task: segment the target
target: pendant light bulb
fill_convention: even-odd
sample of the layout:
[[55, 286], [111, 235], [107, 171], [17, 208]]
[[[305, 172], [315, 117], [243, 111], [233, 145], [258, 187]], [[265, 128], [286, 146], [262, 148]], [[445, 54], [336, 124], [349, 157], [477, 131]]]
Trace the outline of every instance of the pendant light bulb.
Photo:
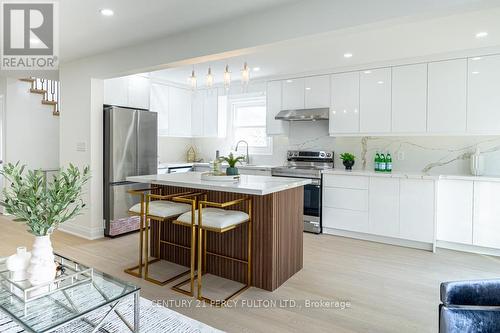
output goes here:
[[247, 84], [249, 83], [250, 77], [250, 70], [246, 62], [245, 61], [244, 66], [241, 72], [242, 78], [242, 83], [246, 85]]
[[214, 82], [214, 77], [211, 71], [211, 69], [209, 66], [208, 71], [208, 72], [206, 76], [206, 85], [209, 89], [210, 88], [213, 86]]
[[223, 76], [224, 82], [224, 86], [226, 90], [228, 90], [230, 86], [231, 82], [231, 71], [230, 73], [228, 65], [226, 65], [224, 73], [224, 78]]
[[192, 90], [195, 90], [197, 87], [197, 80], [194, 69], [193, 69], [190, 77], [188, 77], [188, 82]]

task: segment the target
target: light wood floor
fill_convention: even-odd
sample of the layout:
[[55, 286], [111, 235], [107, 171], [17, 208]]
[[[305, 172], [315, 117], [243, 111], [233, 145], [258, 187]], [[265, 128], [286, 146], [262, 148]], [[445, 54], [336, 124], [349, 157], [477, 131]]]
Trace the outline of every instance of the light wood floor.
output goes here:
[[[351, 302], [351, 308], [343, 310], [337, 309], [273, 308], [211, 308], [177, 307], [174, 310], [227, 332], [426, 332], [437, 332], [437, 325], [440, 281], [485, 278], [498, 278], [500, 274], [500, 258], [443, 250], [435, 253], [325, 235], [320, 236], [304, 234], [304, 269], [273, 293], [253, 288], [244, 293], [238, 300], [270, 300], [293, 299], [299, 303], [305, 300], [347, 300]], [[154, 300], [190, 299], [172, 291], [167, 287], [160, 287], [123, 273], [123, 268], [135, 262], [137, 249], [137, 234], [115, 239], [105, 239], [94, 241], [85, 240], [57, 231], [53, 237], [54, 248], [59, 253], [79, 260], [98, 269], [142, 286], [142, 297]], [[14, 252], [16, 245], [31, 245], [32, 236], [27, 233], [23, 225], [0, 217], [0, 256], [5, 256]]]

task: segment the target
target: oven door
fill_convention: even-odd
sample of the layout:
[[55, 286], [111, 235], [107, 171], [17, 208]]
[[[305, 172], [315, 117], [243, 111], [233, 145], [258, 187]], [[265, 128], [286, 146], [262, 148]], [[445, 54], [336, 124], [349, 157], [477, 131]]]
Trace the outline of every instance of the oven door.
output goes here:
[[321, 213], [321, 185], [319, 179], [312, 179], [312, 183], [304, 186], [304, 231], [308, 232], [317, 233], [321, 233], [321, 223], [320, 219]]

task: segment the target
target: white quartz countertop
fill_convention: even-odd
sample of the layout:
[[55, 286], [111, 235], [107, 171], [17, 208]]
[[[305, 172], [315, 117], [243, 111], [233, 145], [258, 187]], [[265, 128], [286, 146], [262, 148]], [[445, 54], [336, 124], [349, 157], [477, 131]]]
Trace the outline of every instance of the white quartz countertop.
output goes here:
[[[166, 162], [164, 163], [160, 163], [158, 167], [159, 169], [163, 169], [181, 167], [197, 167], [195, 166], [204, 167], [210, 167], [210, 163], [208, 162], [193, 162], [195, 163], [187, 162]], [[237, 168], [242, 169], [255, 170], [259, 170], [270, 171], [272, 167], [276, 167], [276, 165], [248, 165], [242, 164], [244, 165], [237, 164]], [[223, 163], [220, 165], [224, 168], [228, 166], [227, 163]]]
[[500, 182], [500, 176], [484, 176], [462, 175], [440, 174], [427, 174], [423, 173], [413, 172], [394, 171], [390, 173], [386, 172], [379, 172], [363, 170], [359, 170], [347, 171], [343, 169], [332, 169], [323, 171], [324, 174], [341, 175], [363, 176], [376, 177], [398, 178], [417, 179], [440, 180], [446, 179], [451, 180], [483, 181], [487, 181]]
[[[254, 165], [252, 164], [248, 165], [242, 164], [238, 164], [235, 166], [239, 169], [257, 170], [261, 170], [270, 171], [273, 167], [277, 167], [274, 165]], [[210, 163], [206, 162], [199, 162], [197, 163], [193, 163], [193, 166], [208, 167], [210, 166]], [[220, 165], [224, 168], [228, 167], [228, 163], [223, 163]]]
[[202, 172], [188, 172], [184, 173], [179, 173], [159, 175], [150, 175], [127, 177], [128, 181], [143, 183], [191, 188], [216, 191], [238, 193], [256, 195], [265, 195], [290, 189], [310, 184], [312, 180], [306, 179], [279, 177], [245, 175], [241, 175], [239, 182], [210, 181], [206, 181], [201, 179]]
[[419, 179], [423, 179], [438, 180], [440, 176], [438, 175], [432, 175], [421, 173], [413, 172], [415, 173], [397, 172], [379, 172], [363, 170], [355, 170], [349, 171], [342, 169], [331, 169], [323, 171], [324, 174], [334, 174], [343, 175], [362, 176], [379, 177], [394, 178], [398, 178]]
[[158, 169], [179, 168], [180, 167], [192, 167], [193, 165], [193, 163], [183, 162], [167, 162], [165, 163], [161, 163], [158, 165]]

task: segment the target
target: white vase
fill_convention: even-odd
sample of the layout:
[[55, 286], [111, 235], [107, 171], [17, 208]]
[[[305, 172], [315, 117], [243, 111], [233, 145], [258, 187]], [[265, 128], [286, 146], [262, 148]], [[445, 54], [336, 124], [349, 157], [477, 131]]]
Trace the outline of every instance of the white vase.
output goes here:
[[32, 286], [37, 286], [47, 283], [55, 279], [56, 271], [56, 265], [54, 261], [54, 256], [51, 242], [50, 235], [45, 236], [37, 236], [34, 242], [29, 266], [27, 270], [28, 279]]
[[18, 247], [16, 253], [8, 258], [6, 262], [6, 268], [10, 271], [11, 279], [16, 282], [23, 281], [27, 279], [27, 269], [30, 263], [31, 253], [27, 252], [26, 247]]

